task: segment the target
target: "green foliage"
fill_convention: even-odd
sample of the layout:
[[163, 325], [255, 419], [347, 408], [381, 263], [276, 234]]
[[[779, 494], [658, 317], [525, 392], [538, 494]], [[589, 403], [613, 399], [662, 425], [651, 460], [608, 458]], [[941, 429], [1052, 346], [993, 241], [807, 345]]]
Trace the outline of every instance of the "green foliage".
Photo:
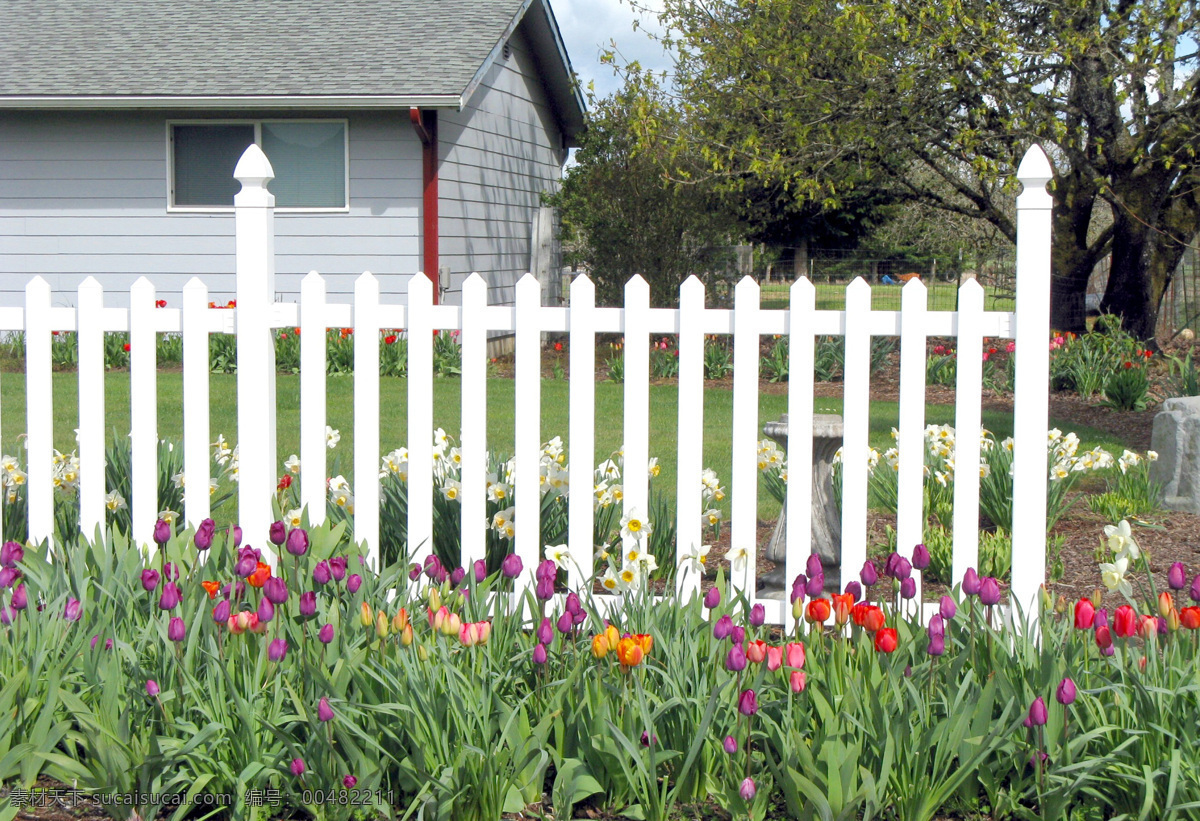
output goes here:
[[1186, 397], [1200, 395], [1200, 369], [1193, 361], [1193, 349], [1189, 349], [1184, 356], [1171, 355], [1167, 359], [1169, 367], [1168, 397]]
[[1146, 368], [1139, 363], [1129, 361], [1109, 374], [1104, 386], [1105, 398], [1102, 405], [1120, 410], [1135, 411], [1145, 410], [1149, 401], [1149, 379]]
[[732, 352], [728, 344], [716, 337], [706, 337], [704, 347], [704, 379], [709, 380], [722, 380], [733, 373]]

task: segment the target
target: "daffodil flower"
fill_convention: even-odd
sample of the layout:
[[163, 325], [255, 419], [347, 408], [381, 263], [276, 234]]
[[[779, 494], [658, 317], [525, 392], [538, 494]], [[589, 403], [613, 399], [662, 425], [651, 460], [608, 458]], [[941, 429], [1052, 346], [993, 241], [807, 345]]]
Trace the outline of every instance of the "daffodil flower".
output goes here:
[[1117, 557], [1112, 563], [1103, 563], [1099, 565], [1102, 583], [1111, 591], [1117, 591], [1131, 599], [1133, 592], [1131, 585], [1125, 577], [1128, 570], [1129, 560], [1125, 556]]
[[1127, 520], [1123, 520], [1117, 525], [1104, 526], [1104, 534], [1108, 541], [1109, 548], [1116, 554], [1127, 554], [1132, 560], [1137, 560], [1140, 555], [1138, 546], [1133, 538], [1130, 526]]

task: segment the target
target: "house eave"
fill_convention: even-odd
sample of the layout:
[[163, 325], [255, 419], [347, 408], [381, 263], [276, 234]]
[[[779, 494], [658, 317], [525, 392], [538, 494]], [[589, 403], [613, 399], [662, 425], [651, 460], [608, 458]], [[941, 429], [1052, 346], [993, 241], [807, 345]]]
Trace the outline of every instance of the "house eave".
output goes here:
[[199, 110], [286, 109], [321, 110], [440, 108], [460, 110], [464, 107], [464, 97], [459, 94], [440, 95], [239, 95], [234, 96], [212, 95], [164, 95], [48, 96], [36, 95], [0, 96], [0, 109], [61, 110]]

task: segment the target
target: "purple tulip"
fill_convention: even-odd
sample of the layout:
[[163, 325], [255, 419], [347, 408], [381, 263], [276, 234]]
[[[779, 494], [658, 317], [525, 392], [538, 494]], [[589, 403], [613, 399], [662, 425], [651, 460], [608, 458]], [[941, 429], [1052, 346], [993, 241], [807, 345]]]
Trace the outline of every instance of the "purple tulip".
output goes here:
[[727, 735], [723, 742], [723, 748], [727, 754], [732, 755], [736, 753], [738, 749], [738, 744], [735, 738], [731, 735]]
[[281, 521], [275, 521], [270, 525], [268, 538], [271, 543], [277, 546], [282, 545], [287, 538], [287, 529], [285, 524]]
[[574, 619], [571, 613], [564, 610], [557, 621], [556, 626], [558, 632], [565, 635], [570, 633], [574, 626]]
[[1159, 636], [1166, 636], [1168, 633], [1168, 625], [1166, 619], [1160, 615], [1156, 617], [1157, 625], [1157, 632]]
[[453, 587], [458, 587], [466, 577], [466, 569], [462, 567], [456, 567], [450, 574], [450, 582]]
[[335, 717], [332, 709], [329, 704], [327, 697], [322, 697], [319, 701], [317, 713], [319, 721], [324, 722], [329, 722]]
[[845, 590], [844, 592], [851, 595], [856, 603], [862, 600], [863, 596], [861, 584], [857, 581], [853, 580], [846, 584]]
[[744, 648], [742, 644], [735, 643], [731, 647], [727, 655], [725, 666], [728, 671], [733, 672], [740, 672], [746, 668], [748, 662]]
[[23, 560], [23, 547], [20, 543], [13, 541], [4, 542], [0, 549], [0, 566], [7, 567], [15, 567], [15, 565]]
[[749, 624], [756, 628], [762, 626], [765, 622], [765, 608], [762, 604], [758, 603], [752, 606], [749, 616]]
[[867, 560], [864, 564], [860, 572], [860, 579], [863, 585], [869, 588], [874, 586], [878, 580], [878, 573], [873, 561]]
[[1200, 602], [1200, 574], [1197, 574], [1193, 580], [1189, 591], [1189, 595], [1192, 600], [1196, 602]]
[[584, 611], [580, 598], [576, 592], [572, 591], [567, 594], [565, 601], [565, 610], [573, 616]]
[[643, 731], [640, 738], [641, 744], [642, 746], [647, 747], [657, 744], [658, 740], [657, 734], [652, 736], [648, 731]]
[[147, 680], [145, 687], [147, 695], [150, 697], [155, 698], [159, 695], [160, 691], [159, 686], [155, 680]]
[[8, 567], [0, 568], [0, 589], [5, 589], [12, 585], [21, 576], [20, 571], [16, 568]]
[[714, 623], [713, 632], [714, 639], [722, 640], [728, 638], [731, 634], [733, 630], [733, 623], [730, 615], [723, 615]]
[[410, 566], [408, 577], [409, 576], [410, 581], [417, 581], [422, 574], [422, 569], [420, 565], [413, 562]]
[[186, 633], [185, 625], [183, 619], [179, 617], [172, 617], [169, 622], [167, 632], [168, 640], [175, 642], [181, 642], [184, 640]]
[[794, 604], [797, 600], [804, 602], [807, 579], [803, 574], [801, 574], [794, 580], [789, 599], [790, 603]]
[[893, 577], [902, 581], [911, 577], [913, 565], [907, 558], [897, 555], [896, 560], [893, 566]]
[[0, 625], [6, 626], [11, 624], [16, 617], [16, 613], [7, 605], [0, 605]]
[[340, 582], [345, 578], [347, 571], [347, 559], [343, 556], [335, 556], [329, 559], [329, 564], [330, 572], [334, 581]]
[[20, 611], [26, 609], [27, 605], [27, 595], [24, 583], [14, 586], [11, 596], [11, 607], [16, 611]]
[[1109, 626], [1108, 608], [1096, 608], [1093, 619], [1093, 630], [1097, 630], [1102, 626]]
[[944, 637], [945, 633], [944, 622], [940, 614], [936, 614], [931, 617], [928, 630], [930, 636], [938, 635]]
[[148, 568], [141, 571], [141, 583], [145, 591], [152, 592], [157, 588], [160, 580], [160, 575], [158, 571], [153, 569]]
[[587, 620], [587, 613], [581, 608], [572, 614], [573, 625], [577, 627]]
[[1056, 699], [1065, 706], [1068, 706], [1076, 700], [1077, 692], [1075, 683], [1068, 677], [1063, 679], [1058, 686], [1056, 690]]
[[758, 712], [758, 703], [754, 689], [747, 689], [740, 694], [738, 702], [738, 709], [741, 714], [747, 716], [751, 716]]
[[532, 661], [537, 665], [543, 665], [547, 662], [548, 658], [546, 647], [543, 643], [538, 643], [535, 647], [532, 656]]
[[1000, 600], [1000, 590], [998, 582], [994, 577], [986, 577], [980, 580], [979, 595], [981, 603], [987, 606], [992, 606], [998, 604]]
[[486, 562], [483, 558], [475, 561], [473, 566], [476, 583], [482, 583], [486, 578], [487, 573], [486, 568]]
[[194, 539], [194, 543], [198, 551], [204, 551], [210, 548], [212, 543], [215, 532], [215, 522], [209, 518], [205, 518], [200, 524], [197, 529]]
[[173, 582], [167, 582], [162, 585], [162, 591], [158, 607], [162, 610], [168, 611], [172, 610], [181, 603], [182, 597], [178, 586]]
[[321, 560], [314, 566], [313, 575], [313, 579], [316, 584], [325, 585], [329, 584], [332, 578], [332, 574], [329, 562], [326, 560]]
[[231, 606], [230, 601], [226, 599], [219, 602], [213, 609], [213, 618], [216, 623], [220, 625], [227, 623], [231, 613]]
[[286, 550], [291, 554], [298, 557], [306, 554], [309, 547], [309, 540], [307, 532], [301, 528], [294, 528], [288, 534], [286, 540]]
[[81, 617], [81, 602], [73, 598], [68, 598], [64, 610], [63, 618], [70, 622], [77, 622]]
[[553, 639], [553, 625], [551, 621], [548, 617], [544, 617], [541, 621], [535, 632], [536, 638], [540, 644], [547, 645], [551, 643]]
[[948, 595], [941, 596], [939, 612], [942, 618], [947, 621], [953, 619], [956, 614], [956, 602]]
[[916, 595], [916, 581], [911, 575], [902, 579], [900, 586], [900, 594], [903, 599], [913, 599]]
[[357, 592], [361, 586], [362, 582], [362, 576], [358, 574], [351, 574], [347, 580], [347, 589], [349, 593], [353, 594]]
[[91, 638], [90, 643], [90, 649], [94, 649], [99, 640], [100, 636], [97, 634]]
[[288, 648], [287, 641], [282, 638], [277, 638], [271, 642], [268, 648], [268, 659], [273, 662], [280, 662], [285, 658]]
[[296, 758], [291, 762], [290, 769], [293, 775], [300, 778], [306, 770], [305, 762], [300, 758]]
[[819, 575], [823, 575], [823, 567], [819, 555], [811, 552], [806, 561], [806, 572], [809, 577]]
[[239, 550], [238, 559], [235, 568], [236, 575], [245, 578], [251, 575], [257, 568], [259, 557], [255, 552], [253, 548], [247, 547]]
[[747, 802], [752, 800], [756, 794], [756, 785], [752, 777], [746, 777], [742, 782], [739, 788], [739, 795]]
[[820, 597], [824, 591], [825, 578], [823, 572], [810, 576], [805, 587], [805, 591], [809, 598], [813, 598]]
[[886, 559], [884, 564], [883, 573], [886, 576], [890, 578], [897, 578], [896, 569], [896, 565], [900, 558], [898, 552], [893, 551]]
[[347, 774], [342, 780], [343, 787], [348, 790], [354, 789], [358, 782], [358, 780], [355, 776]]
[[172, 535], [172, 530], [171, 525], [162, 519], [158, 519], [155, 524], [153, 534], [153, 540], [160, 545], [165, 545]]
[[1187, 586], [1186, 573], [1183, 563], [1177, 561], [1170, 566], [1167, 576], [1168, 586], [1173, 590], [1182, 590]]
[[439, 558], [435, 555], [431, 554], [425, 558], [423, 565], [423, 571], [426, 576], [432, 580], [436, 580], [441, 570], [441, 563]]
[[317, 607], [316, 595], [314, 591], [307, 591], [299, 596], [299, 613], [301, 617], [309, 618], [315, 615]]
[[542, 601], [546, 601], [552, 598], [554, 594], [554, 580], [544, 578], [537, 580], [535, 591], [536, 598]]
[[964, 594], [970, 596], [979, 595], [981, 582], [975, 568], [968, 568], [965, 573], [961, 585], [961, 589]]
[[232, 527], [233, 543], [233, 547], [236, 549], [240, 547], [242, 542], [243, 535], [241, 527], [236, 525]]
[[261, 624], [266, 624], [273, 620], [275, 613], [275, 608], [272, 601], [264, 596], [260, 599], [257, 611], [258, 619]]
[[535, 570], [535, 578], [538, 580], [548, 579], [552, 581], [557, 580], [557, 566], [553, 560], [548, 559], [541, 561]]
[[286, 584], [282, 578], [273, 576], [266, 579], [263, 588], [263, 592], [265, 597], [270, 600], [273, 605], [282, 605], [287, 601], [289, 594]]
[[745, 629], [739, 625], [732, 628], [729, 637], [732, 644], [742, 645], [745, 641]]
[[924, 544], [917, 544], [913, 551], [911, 563], [913, 568], [922, 571], [928, 567], [931, 561], [929, 550]]
[[520, 557], [514, 553], [510, 553], [503, 558], [501, 565], [501, 572], [504, 577], [510, 579], [514, 579], [520, 574], [523, 569], [523, 563]]
[[715, 586], [709, 588], [704, 597], [703, 602], [704, 607], [711, 610], [719, 605], [721, 600], [720, 590]]
[[112, 638], [105, 639], [105, 651], [110, 650], [114, 647], [114, 642]]
[[1048, 715], [1046, 706], [1042, 697], [1038, 696], [1030, 707], [1026, 721], [1026, 726], [1042, 726], [1046, 724], [1048, 719]]
[[321, 627], [318, 634], [318, 638], [323, 644], [327, 644], [331, 643], [334, 637], [334, 629], [332, 624], [327, 623]]
[[179, 567], [171, 562], [165, 562], [163, 570], [163, 579], [167, 581], [178, 581], [180, 576]]
[[945, 651], [945, 639], [944, 635], [938, 634], [931, 634], [927, 649], [927, 653], [931, 656], [939, 657], [943, 655]]

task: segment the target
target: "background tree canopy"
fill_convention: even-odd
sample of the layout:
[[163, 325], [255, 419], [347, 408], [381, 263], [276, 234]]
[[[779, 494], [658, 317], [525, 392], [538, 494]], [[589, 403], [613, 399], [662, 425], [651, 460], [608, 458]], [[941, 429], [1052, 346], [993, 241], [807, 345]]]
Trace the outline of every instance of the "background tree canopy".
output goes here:
[[628, 123], [637, 131], [639, 147], [662, 158], [679, 179], [710, 179], [727, 193], [776, 189], [825, 213], [869, 201], [871, 196], [926, 204], [963, 217], [987, 221], [1009, 240], [1015, 240], [1015, 216], [1011, 210], [1016, 165], [1030, 143], [1041, 142], [1054, 164], [1053, 324], [1064, 330], [1083, 330], [1086, 282], [1097, 262], [1111, 254], [1111, 272], [1102, 308], [1123, 315], [1126, 328], [1146, 339], [1153, 335], [1159, 302], [1183, 252], [1200, 228], [1196, 155], [1200, 102], [1196, 46], [1197, 4], [1192, 0], [1033, 0], [919, 0], [901, 4], [866, 2], [815, 3], [802, 0], [665, 0], [661, 18], [677, 65], [669, 105], [663, 100]]

